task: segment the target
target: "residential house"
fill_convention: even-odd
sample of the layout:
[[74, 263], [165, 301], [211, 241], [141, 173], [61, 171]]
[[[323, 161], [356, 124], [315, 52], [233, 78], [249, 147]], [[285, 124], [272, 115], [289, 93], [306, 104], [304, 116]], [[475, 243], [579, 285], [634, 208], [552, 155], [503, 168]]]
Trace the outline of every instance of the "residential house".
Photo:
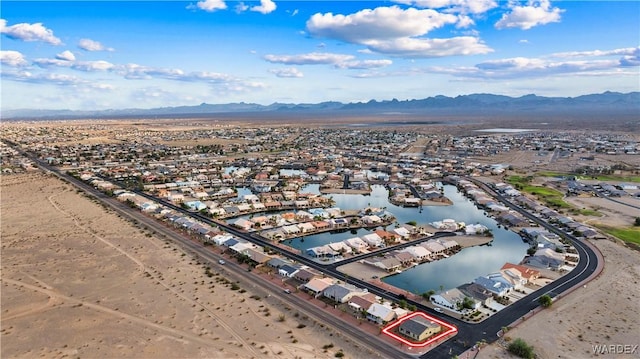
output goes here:
[[422, 262], [430, 258], [431, 256], [431, 252], [425, 248], [421, 246], [409, 246], [399, 252], [405, 252], [411, 254], [417, 262]]
[[402, 237], [399, 234], [380, 229], [378, 229], [373, 232], [376, 234], [381, 238], [387, 243], [391, 244], [398, 243]]
[[286, 264], [281, 266], [278, 270], [279, 275], [283, 277], [292, 278], [296, 272], [300, 269], [299, 267], [295, 265]]
[[557, 270], [564, 265], [564, 255], [556, 252], [548, 248], [538, 250], [533, 256], [526, 257], [521, 264], [536, 268]]
[[341, 254], [350, 254], [353, 252], [352, 248], [345, 243], [343, 242], [338, 242], [334, 243], [329, 243], [328, 246], [333, 250]]
[[378, 257], [371, 257], [363, 260], [363, 263], [371, 265], [384, 270], [388, 272], [392, 272], [401, 269], [402, 265], [396, 258], [390, 257], [386, 257], [382, 258]]
[[474, 283], [478, 284], [493, 294], [499, 296], [503, 296], [507, 294], [513, 287], [505, 281], [501, 280], [496, 280], [485, 276], [481, 276], [474, 279]]
[[379, 236], [375, 233], [371, 233], [362, 236], [361, 239], [365, 242], [371, 247], [374, 247], [379, 248], [384, 247], [384, 242], [380, 236]]
[[251, 221], [243, 218], [239, 218], [233, 222], [232, 225], [245, 231], [248, 231], [253, 228], [254, 223]]
[[321, 275], [319, 273], [312, 269], [308, 267], [303, 267], [298, 271], [294, 274], [294, 278], [299, 281], [305, 283], [309, 282], [312, 279]]
[[400, 228], [395, 228], [391, 231], [395, 234], [406, 240], [407, 239], [409, 239], [411, 235], [411, 233], [407, 228], [403, 227], [398, 227]]
[[501, 270], [514, 268], [514, 269], [518, 270], [522, 278], [527, 280], [527, 282], [530, 282], [540, 277], [540, 271], [530, 268], [526, 266], [509, 263], [508, 262], [502, 266]]
[[435, 240], [431, 239], [430, 241], [424, 242], [418, 245], [425, 248], [434, 255], [437, 255], [445, 252], [446, 249], [442, 244]]
[[249, 248], [243, 252], [250, 260], [251, 261], [257, 265], [263, 264], [268, 262], [268, 261], [272, 259], [272, 257], [259, 250], [251, 248]]
[[271, 268], [278, 269], [283, 266], [288, 264], [289, 265], [293, 264], [291, 262], [281, 258], [276, 258], [278, 257], [274, 258], [273, 258], [267, 262], [267, 266]]
[[336, 283], [324, 289], [323, 294], [326, 297], [336, 302], [341, 303], [345, 303], [351, 298], [355, 295], [364, 294], [365, 292], [358, 288], [350, 284]]
[[382, 219], [379, 216], [375, 215], [366, 215], [362, 217], [361, 216], [361, 221], [366, 225], [370, 226], [372, 225], [376, 225], [382, 223]]
[[467, 297], [463, 292], [456, 288], [454, 288], [439, 293], [437, 294], [431, 295], [430, 300], [434, 303], [441, 306], [454, 310], [458, 310], [458, 305], [463, 302], [464, 298]]
[[407, 266], [414, 262], [415, 258], [416, 257], [412, 254], [408, 252], [404, 251], [393, 251], [389, 253], [390, 256], [398, 260], [403, 266]]
[[423, 341], [441, 332], [442, 329], [440, 325], [434, 322], [429, 320], [425, 317], [420, 315], [417, 315], [403, 321], [398, 328], [398, 331], [403, 335], [417, 342]]
[[525, 285], [527, 281], [523, 278], [518, 270], [514, 268], [506, 269], [497, 272], [488, 274], [487, 277], [498, 281], [502, 281], [510, 285], [515, 289], [521, 289]]
[[491, 304], [493, 301], [493, 293], [488, 290], [482, 286], [476, 283], [467, 283], [457, 287], [461, 291], [467, 296], [474, 299], [476, 303], [487, 305]]
[[366, 318], [371, 321], [381, 325], [388, 323], [396, 318], [396, 314], [390, 304], [386, 303], [382, 304], [378, 303], [373, 303], [366, 311], [367, 315]]
[[366, 294], [353, 296], [348, 302], [349, 307], [353, 310], [357, 312], [362, 312], [366, 313], [369, 308], [375, 303], [377, 303], [377, 299], [375, 295], [371, 293]]
[[308, 222], [303, 222], [305, 223], [301, 223], [297, 224], [298, 228], [299, 228], [301, 233], [305, 233], [314, 232], [316, 228], [313, 224]]
[[315, 258], [331, 258], [339, 254], [327, 245], [323, 245], [323, 246], [309, 248], [304, 252], [309, 256]]
[[358, 237], [355, 237], [342, 241], [346, 244], [352, 248], [356, 253], [360, 253], [364, 252], [367, 248], [368, 244]]
[[329, 278], [313, 278], [307, 283], [302, 286], [303, 290], [304, 290], [312, 294], [316, 297], [323, 293], [324, 290], [332, 285], [333, 285], [333, 279]]

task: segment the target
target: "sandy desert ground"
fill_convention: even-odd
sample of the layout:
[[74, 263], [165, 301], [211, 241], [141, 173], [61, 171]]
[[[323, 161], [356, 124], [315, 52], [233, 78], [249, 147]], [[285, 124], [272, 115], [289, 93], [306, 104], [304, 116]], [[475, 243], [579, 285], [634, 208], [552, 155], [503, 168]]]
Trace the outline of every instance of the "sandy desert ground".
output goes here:
[[[624, 355], [602, 354], [593, 354], [593, 345], [640, 345], [640, 319], [638, 299], [640, 295], [640, 261], [638, 252], [608, 240], [592, 241], [601, 251], [605, 259], [605, 268], [599, 277], [556, 302], [549, 308], [544, 310], [507, 332], [506, 338], [521, 338], [533, 346], [538, 359], [563, 358], [570, 359], [579, 358], [640, 358], [640, 348], [633, 354]], [[482, 348], [477, 358], [481, 359], [504, 358], [514, 358], [503, 349], [506, 342], [501, 341]]]
[[[246, 292], [232, 290], [221, 275], [206, 276], [204, 266], [173, 245], [160, 239], [95, 203], [64, 182], [37, 172], [2, 177], [1, 226], [2, 239], [1, 306], [1, 358], [29, 358], [33, 357], [130, 358], [332, 358], [340, 348], [349, 357], [371, 357], [375, 355], [352, 346], [341, 337], [303, 316], [297, 318], [273, 297], [254, 299], [247, 283], [239, 284]], [[327, 351], [320, 349], [331, 342], [335, 346]], [[299, 323], [307, 324], [305, 328], [298, 328]]]

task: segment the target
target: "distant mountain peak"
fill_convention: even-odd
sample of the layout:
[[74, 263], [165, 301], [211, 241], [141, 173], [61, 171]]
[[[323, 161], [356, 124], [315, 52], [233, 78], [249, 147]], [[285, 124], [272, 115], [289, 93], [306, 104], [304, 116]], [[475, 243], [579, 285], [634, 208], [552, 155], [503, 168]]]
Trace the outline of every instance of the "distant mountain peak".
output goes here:
[[482, 93], [463, 95], [452, 97], [441, 95], [420, 99], [400, 100], [394, 97], [390, 100], [379, 101], [372, 99], [366, 102], [354, 102], [345, 104], [337, 101], [327, 101], [313, 104], [305, 103], [283, 103], [275, 102], [268, 106], [244, 102], [221, 104], [209, 104], [205, 102], [195, 106], [183, 106], [148, 109], [116, 109], [97, 111], [47, 110], [2, 110], [1, 119], [23, 119], [90, 118], [139, 117], [154, 117], [201, 116], [236, 113], [277, 113], [281, 111], [289, 113], [294, 111], [318, 114], [327, 113], [343, 113], [347, 114], [364, 113], [385, 113], [391, 111], [400, 111], [409, 113], [424, 114], [436, 113], [440, 115], [508, 113], [544, 111], [546, 113], [555, 111], [562, 112], [580, 112], [601, 111], [607, 112], [640, 114], [640, 92], [623, 93], [606, 91], [600, 94], [591, 94], [573, 97], [547, 97], [529, 94], [518, 97]]

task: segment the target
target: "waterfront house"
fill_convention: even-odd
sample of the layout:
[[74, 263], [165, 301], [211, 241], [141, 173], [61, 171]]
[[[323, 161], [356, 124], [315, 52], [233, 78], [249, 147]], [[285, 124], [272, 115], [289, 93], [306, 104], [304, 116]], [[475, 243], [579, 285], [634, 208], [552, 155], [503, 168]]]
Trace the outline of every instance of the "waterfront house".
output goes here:
[[376, 248], [384, 247], [384, 241], [375, 233], [371, 233], [362, 236], [361, 239], [365, 242], [371, 247], [378, 247]]
[[415, 256], [409, 252], [405, 251], [397, 251], [397, 250], [389, 253], [390, 256], [398, 260], [403, 266], [407, 266], [411, 264], [415, 260]]
[[401, 269], [402, 265], [396, 258], [390, 257], [381, 258], [379, 257], [371, 257], [363, 260], [363, 263], [371, 265], [384, 270], [388, 272], [392, 272]]
[[474, 299], [476, 303], [487, 305], [491, 304], [493, 301], [493, 294], [485, 288], [480, 285], [476, 283], [467, 283], [457, 287], [461, 291], [467, 296]]
[[409, 246], [399, 252], [404, 252], [408, 253], [414, 257], [415, 261], [420, 262], [422, 262], [430, 258], [431, 254], [431, 252], [425, 248], [421, 246]]
[[466, 296], [463, 292], [456, 288], [454, 288], [439, 293], [437, 294], [431, 295], [430, 300], [434, 303], [441, 306], [454, 310], [458, 310], [458, 304], [462, 303]]
[[239, 218], [231, 224], [233, 225], [233, 226], [241, 229], [245, 231], [247, 231], [253, 228], [254, 223], [249, 220], [243, 218]]
[[442, 244], [437, 241], [433, 239], [430, 240], [426, 242], [424, 242], [418, 245], [425, 248], [434, 255], [437, 255], [445, 252], [446, 249]]
[[493, 294], [499, 296], [503, 296], [507, 294], [513, 287], [505, 281], [495, 280], [486, 276], [481, 276], [474, 279], [474, 283], [478, 284]]
[[342, 241], [349, 246], [357, 253], [361, 253], [367, 249], [368, 245], [365, 241], [358, 237], [355, 237]]
[[527, 282], [530, 282], [540, 277], [540, 272], [537, 270], [525, 266], [506, 262], [502, 267], [501, 270], [505, 269], [509, 269], [513, 268], [518, 270], [522, 278], [527, 280]]

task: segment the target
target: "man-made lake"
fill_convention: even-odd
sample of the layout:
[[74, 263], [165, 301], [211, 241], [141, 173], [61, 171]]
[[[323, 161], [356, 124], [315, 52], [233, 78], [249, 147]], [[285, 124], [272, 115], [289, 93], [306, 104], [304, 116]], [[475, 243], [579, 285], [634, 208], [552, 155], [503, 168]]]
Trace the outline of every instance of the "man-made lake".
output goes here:
[[[462, 195], [455, 186], [443, 185], [444, 194], [455, 203], [450, 206], [424, 206], [423, 209], [398, 207], [388, 202], [387, 189], [380, 185], [373, 185], [371, 195], [335, 194], [327, 195], [334, 199], [336, 207], [349, 210], [357, 210], [369, 207], [386, 208], [387, 211], [394, 215], [399, 223], [415, 221], [420, 225], [449, 218], [468, 223], [480, 223], [491, 229], [494, 235], [494, 239], [490, 246], [483, 246], [466, 248], [452, 257], [434, 262], [422, 264], [407, 270], [402, 273], [385, 278], [385, 282], [413, 293], [422, 293], [431, 289], [439, 290], [441, 286], [446, 289], [455, 287], [471, 281], [478, 276], [487, 274], [499, 270], [505, 262], [519, 263], [523, 258], [528, 247], [516, 233], [499, 227], [496, 221], [486, 216], [483, 211], [478, 209], [472, 201]], [[284, 241], [287, 245], [302, 250], [370, 233], [365, 229], [360, 229], [354, 234], [349, 231], [335, 234], [325, 233]], [[317, 184], [312, 184], [305, 187], [302, 192], [319, 193]]]

